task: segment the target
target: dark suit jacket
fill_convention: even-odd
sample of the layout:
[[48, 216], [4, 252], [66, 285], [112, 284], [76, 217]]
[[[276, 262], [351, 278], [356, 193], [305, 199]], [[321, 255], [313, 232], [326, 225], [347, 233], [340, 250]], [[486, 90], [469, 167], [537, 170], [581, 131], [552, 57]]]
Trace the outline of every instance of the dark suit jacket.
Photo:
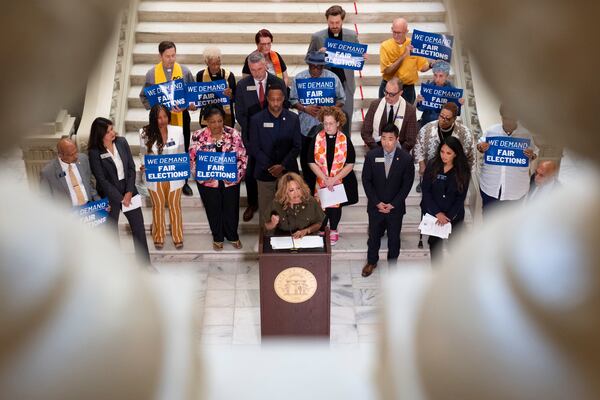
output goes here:
[[[319, 51], [324, 45], [325, 41], [328, 37], [328, 29], [325, 29], [314, 33], [311, 37], [311, 41], [308, 48], [307, 52], [314, 51]], [[344, 69], [344, 73], [346, 80], [344, 87], [345, 91], [347, 89], [346, 97], [353, 95], [355, 91], [355, 79], [354, 70], [350, 69]], [[343, 41], [350, 42], [358, 43], [358, 38], [356, 32], [348, 29], [343, 28], [342, 33]]]
[[362, 174], [362, 181], [364, 189], [368, 199], [367, 211], [377, 213], [379, 212], [376, 206], [379, 202], [390, 203], [395, 207], [390, 213], [398, 213], [403, 216], [406, 210], [405, 205], [405, 201], [411, 189], [414, 179], [415, 172], [412, 157], [404, 150], [397, 148], [389, 172], [388, 177], [385, 176], [385, 162], [376, 162], [376, 159], [384, 158], [384, 153], [383, 148], [379, 147], [370, 151], [366, 154]]
[[[53, 197], [63, 199], [67, 201], [69, 205], [72, 205], [70, 194], [67, 181], [68, 177], [63, 170], [58, 159], [51, 160], [42, 170], [40, 177], [40, 185], [42, 189], [47, 192]], [[89, 201], [101, 200], [91, 179], [92, 176], [87, 155], [79, 152], [76, 165], [82, 180], [83, 186]]]
[[[407, 103], [401, 130], [399, 133], [399, 141], [402, 147], [409, 153], [415, 145], [417, 140], [418, 130], [416, 114], [416, 108], [412, 105]], [[370, 148], [375, 148], [377, 145], [373, 137], [373, 125], [375, 114], [380, 102], [383, 99], [378, 99], [371, 102], [361, 129], [361, 136], [366, 145]], [[379, 130], [380, 134], [387, 121], [387, 114], [384, 112], [379, 123]]]
[[[264, 181], [272, 181], [277, 180], [266, 170], [271, 166], [277, 164], [282, 164], [286, 171], [299, 172], [298, 165], [296, 160], [301, 148], [301, 138], [299, 118], [296, 114], [288, 110], [283, 109], [279, 119], [275, 119], [267, 109], [265, 109], [251, 117], [249, 129], [249, 145], [248, 149], [250, 153], [256, 160], [256, 166], [254, 172], [255, 178]], [[276, 129], [278, 123], [280, 124], [279, 129]]]
[[103, 154], [109, 154], [107, 150], [89, 149], [89, 158], [92, 171], [96, 179], [98, 191], [104, 196], [108, 197], [111, 204], [118, 205], [120, 204], [126, 192], [131, 192], [134, 196], [138, 193], [135, 186], [135, 165], [127, 140], [123, 137], [116, 137], [114, 144], [122, 160], [125, 177], [125, 189], [122, 193], [119, 189], [119, 181], [116, 166], [111, 156], [103, 156]]
[[[250, 119], [253, 115], [261, 111], [262, 109], [259, 102], [257, 91], [251, 86], [255, 86], [254, 79], [251, 75], [238, 82], [235, 95], [235, 115], [237, 120], [241, 127], [242, 138], [246, 147], [248, 147], [248, 131]], [[284, 104], [284, 108], [289, 108], [289, 104], [286, 86], [283, 80], [274, 75], [268, 73], [265, 91], [265, 100], [264, 107], [267, 107], [266, 99], [269, 89], [274, 86], [278, 86], [282, 88], [286, 97]]]
[[451, 169], [447, 174], [440, 173], [435, 177], [431, 177], [428, 170], [431, 168], [432, 163], [430, 162], [427, 167], [422, 182], [422, 198], [421, 207], [423, 212], [434, 216], [441, 211], [453, 222], [463, 220], [465, 212], [464, 207], [464, 203], [467, 195], [468, 187], [464, 187], [463, 191], [459, 191], [456, 179], [456, 174], [455, 169]]

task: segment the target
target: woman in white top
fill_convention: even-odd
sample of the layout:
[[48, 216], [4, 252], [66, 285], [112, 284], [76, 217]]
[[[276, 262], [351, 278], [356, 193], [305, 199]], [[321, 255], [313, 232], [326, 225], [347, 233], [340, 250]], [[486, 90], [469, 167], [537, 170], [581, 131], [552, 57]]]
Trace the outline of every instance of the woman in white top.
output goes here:
[[[131, 206], [132, 200], [138, 193], [135, 186], [135, 166], [129, 146], [125, 138], [117, 136], [113, 129], [112, 121], [98, 116], [92, 123], [88, 146], [88, 153], [91, 170], [96, 179], [97, 189], [102, 197], [108, 197], [111, 208], [109, 218], [116, 232], [118, 231], [118, 220], [122, 208]], [[146, 238], [143, 215], [140, 207], [124, 212], [133, 233], [135, 251], [139, 260], [146, 264], [150, 264], [150, 260]]]
[[[183, 245], [183, 233], [181, 203], [182, 188], [186, 180], [173, 180], [175, 181], [147, 182], [146, 186], [151, 197], [153, 209], [152, 235], [155, 248], [158, 250], [163, 248], [166, 232], [165, 207], [168, 203], [172, 239], [176, 249], [181, 249]], [[140, 130], [140, 156], [142, 160], [141, 170], [144, 171], [144, 155], [149, 154], [177, 154], [186, 153], [182, 127], [170, 125], [170, 113], [163, 105], [156, 105], [151, 108], [149, 115], [149, 124]]]

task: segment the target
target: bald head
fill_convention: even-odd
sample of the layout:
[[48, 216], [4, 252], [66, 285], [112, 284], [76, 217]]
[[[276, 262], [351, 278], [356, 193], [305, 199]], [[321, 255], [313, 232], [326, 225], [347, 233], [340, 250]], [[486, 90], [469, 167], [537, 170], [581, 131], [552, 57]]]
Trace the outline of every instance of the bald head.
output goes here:
[[57, 144], [57, 149], [59, 158], [64, 162], [68, 164], [75, 163], [78, 159], [77, 155], [78, 155], [77, 147], [73, 141], [67, 138], [64, 138], [59, 140]]
[[391, 31], [392, 30], [393, 39], [399, 44], [403, 44], [406, 40], [406, 36], [408, 32], [408, 22], [403, 18], [397, 18], [393, 20]]
[[539, 163], [536, 170], [535, 181], [536, 185], [542, 186], [553, 180], [558, 170], [558, 166], [556, 162], [552, 160], [544, 160]]

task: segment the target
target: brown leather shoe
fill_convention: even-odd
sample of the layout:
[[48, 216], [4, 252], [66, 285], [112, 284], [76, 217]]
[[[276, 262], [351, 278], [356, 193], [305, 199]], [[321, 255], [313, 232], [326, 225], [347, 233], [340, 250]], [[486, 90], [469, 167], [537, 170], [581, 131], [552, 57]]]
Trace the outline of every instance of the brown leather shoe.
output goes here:
[[257, 209], [255, 207], [249, 206], [248, 206], [244, 212], [243, 215], [243, 221], [246, 222], [250, 221], [252, 218]]
[[376, 264], [367, 264], [363, 267], [362, 271], [362, 275], [363, 277], [367, 277], [371, 275], [373, 271], [377, 266]]

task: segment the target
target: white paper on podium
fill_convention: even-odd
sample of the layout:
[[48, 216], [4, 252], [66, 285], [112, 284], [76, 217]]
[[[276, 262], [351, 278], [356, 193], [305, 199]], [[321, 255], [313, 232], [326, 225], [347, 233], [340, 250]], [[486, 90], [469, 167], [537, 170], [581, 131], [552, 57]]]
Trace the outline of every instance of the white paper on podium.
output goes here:
[[437, 224], [437, 218], [431, 215], [426, 213], [423, 217], [418, 229], [421, 231], [421, 234], [426, 234], [426, 235], [439, 237], [447, 240], [452, 230], [451, 222], [444, 225]]
[[125, 212], [131, 211], [135, 209], [140, 208], [142, 205], [142, 200], [140, 195], [138, 194], [137, 194], [131, 198], [130, 206], [126, 207], [123, 203], [122, 207], [122, 211]]
[[271, 247], [275, 250], [287, 249], [291, 249], [295, 248], [297, 249], [310, 248], [323, 248], [323, 238], [319, 236], [312, 236], [305, 236], [300, 239], [294, 239], [290, 236], [271, 237], [270, 240]]
[[321, 208], [326, 208], [332, 205], [343, 203], [348, 201], [346, 193], [343, 184], [339, 184], [334, 186], [333, 187], [333, 191], [331, 191], [327, 188], [318, 189], [318, 195], [320, 202]]

